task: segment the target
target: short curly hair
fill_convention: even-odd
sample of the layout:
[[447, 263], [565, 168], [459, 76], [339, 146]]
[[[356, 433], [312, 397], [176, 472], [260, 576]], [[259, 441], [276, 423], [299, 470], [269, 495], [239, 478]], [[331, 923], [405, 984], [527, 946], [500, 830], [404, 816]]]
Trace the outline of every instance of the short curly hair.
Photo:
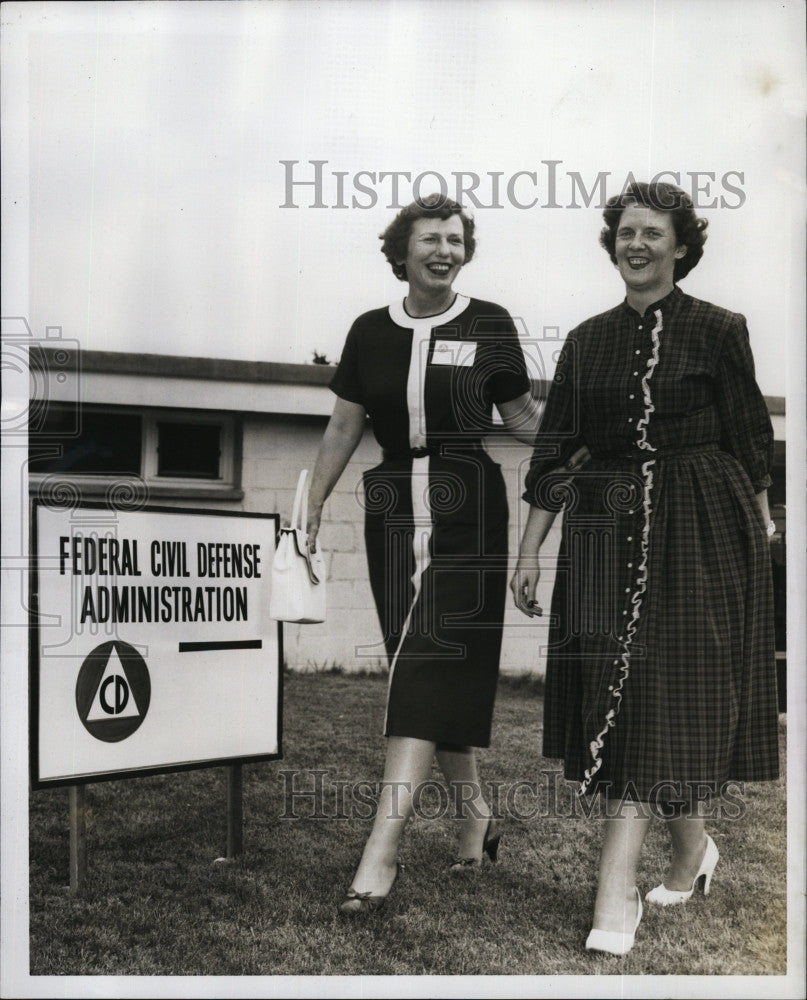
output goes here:
[[615, 252], [616, 234], [622, 213], [629, 205], [641, 205], [657, 211], [666, 212], [671, 215], [678, 245], [685, 245], [688, 253], [675, 261], [673, 280], [677, 282], [688, 274], [702, 258], [708, 220], [696, 216], [692, 200], [682, 189], [665, 182], [633, 182], [621, 193], [608, 199], [603, 215], [606, 226], [602, 229], [599, 239], [600, 244], [608, 253], [613, 264], [617, 264]]
[[379, 237], [382, 241], [381, 251], [385, 256], [397, 278], [402, 281], [407, 281], [406, 265], [402, 262], [407, 256], [410, 233], [416, 219], [430, 217], [444, 220], [458, 214], [462, 222], [464, 232], [465, 264], [471, 261], [477, 244], [474, 236], [475, 224], [473, 218], [466, 213], [462, 205], [437, 193], [417, 199], [403, 208]]

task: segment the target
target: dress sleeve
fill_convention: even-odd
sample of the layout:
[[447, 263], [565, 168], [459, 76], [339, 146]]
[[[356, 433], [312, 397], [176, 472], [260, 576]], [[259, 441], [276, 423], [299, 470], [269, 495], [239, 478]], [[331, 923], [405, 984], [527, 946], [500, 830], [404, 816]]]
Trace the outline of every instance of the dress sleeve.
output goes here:
[[496, 366], [490, 380], [489, 389], [491, 401], [496, 404], [505, 403], [515, 399], [531, 389], [531, 384], [527, 372], [523, 351], [515, 325], [509, 314], [505, 313], [498, 325], [497, 334]]
[[556, 473], [583, 443], [579, 386], [580, 345], [573, 331], [566, 339], [559, 358], [536, 439], [522, 498], [531, 505], [545, 510], [558, 511], [563, 507], [567, 495], [565, 490], [557, 487], [569, 477]]
[[348, 401], [364, 405], [364, 393], [359, 371], [359, 355], [358, 332], [355, 322], [348, 333], [338, 366], [329, 386], [336, 395]]
[[745, 318], [738, 315], [726, 333], [716, 372], [717, 392], [717, 403], [720, 414], [722, 430], [722, 446], [736, 458], [747, 472], [755, 493], [761, 492], [771, 484], [770, 470], [773, 462], [774, 445], [773, 430], [766, 403], [755, 378], [754, 363]]

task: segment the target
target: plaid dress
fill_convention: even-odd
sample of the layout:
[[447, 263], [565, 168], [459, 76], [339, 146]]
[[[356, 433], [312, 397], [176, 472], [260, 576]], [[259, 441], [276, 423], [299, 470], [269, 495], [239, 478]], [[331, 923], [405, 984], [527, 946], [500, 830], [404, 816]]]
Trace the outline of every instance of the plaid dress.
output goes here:
[[[676, 801], [718, 793], [727, 781], [766, 780], [778, 777], [777, 714], [772, 580], [767, 535], [754, 495], [769, 486], [774, 439], [766, 405], [758, 387], [744, 317], [685, 295], [678, 287], [641, 316], [625, 303], [585, 322], [569, 334], [560, 357], [526, 481], [525, 501], [544, 509], [565, 511], [552, 603], [546, 680], [544, 755], [564, 759], [566, 777], [580, 782], [580, 792], [598, 792], [649, 800]], [[593, 456], [571, 482], [554, 470], [585, 442]]]

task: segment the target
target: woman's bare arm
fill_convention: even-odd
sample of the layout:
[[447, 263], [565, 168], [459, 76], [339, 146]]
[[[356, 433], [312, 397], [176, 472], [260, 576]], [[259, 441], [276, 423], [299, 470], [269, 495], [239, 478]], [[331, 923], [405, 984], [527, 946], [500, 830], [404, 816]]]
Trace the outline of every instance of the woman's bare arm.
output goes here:
[[323, 506], [354, 452], [364, 432], [366, 421], [366, 411], [362, 405], [338, 398], [326, 429], [318, 453], [309, 489], [308, 522], [307, 526], [310, 549], [315, 551]]

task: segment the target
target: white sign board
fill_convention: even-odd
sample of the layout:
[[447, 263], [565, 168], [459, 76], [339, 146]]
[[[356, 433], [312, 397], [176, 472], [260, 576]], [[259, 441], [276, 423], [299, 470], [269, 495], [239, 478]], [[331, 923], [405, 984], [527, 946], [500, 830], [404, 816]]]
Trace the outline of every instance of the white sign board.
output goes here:
[[69, 509], [48, 507], [38, 502], [34, 507], [31, 692], [31, 768], [34, 787], [280, 757], [282, 635], [279, 623], [269, 618], [270, 581], [278, 515], [225, 514], [198, 510], [155, 508], [120, 510], [105, 504], [82, 504]]

